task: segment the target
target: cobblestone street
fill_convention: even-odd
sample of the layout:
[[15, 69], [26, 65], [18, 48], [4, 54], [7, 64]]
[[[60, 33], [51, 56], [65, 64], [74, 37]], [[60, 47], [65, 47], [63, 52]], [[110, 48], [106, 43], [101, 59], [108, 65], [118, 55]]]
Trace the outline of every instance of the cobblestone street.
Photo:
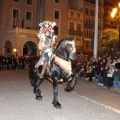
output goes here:
[[28, 76], [28, 69], [24, 70], [16, 70], [0, 71], [0, 120], [119, 120], [120, 118], [120, 103], [119, 105], [120, 98], [120, 94], [106, 90], [97, 86], [95, 83], [89, 83], [85, 81], [78, 79], [78, 81], [76, 85], [74, 90], [71, 92], [65, 92], [64, 89], [64, 84], [59, 84], [59, 89], [58, 99], [59, 101], [62, 105], [62, 109], [58, 109], [54, 108], [52, 104], [53, 98], [53, 91], [51, 82], [44, 80], [40, 87], [42, 94], [43, 98], [42, 102], [35, 99], [35, 96], [33, 92], [33, 88], [30, 83]]

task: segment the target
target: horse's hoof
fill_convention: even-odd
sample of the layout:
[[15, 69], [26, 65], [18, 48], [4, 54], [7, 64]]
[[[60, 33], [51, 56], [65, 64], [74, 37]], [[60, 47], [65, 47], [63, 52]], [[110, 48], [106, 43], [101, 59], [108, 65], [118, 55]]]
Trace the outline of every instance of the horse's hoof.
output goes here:
[[61, 109], [61, 105], [58, 101], [57, 103], [52, 103], [55, 108], [57, 109]]
[[42, 100], [43, 97], [40, 95], [41, 96], [36, 96], [37, 101], [38, 100]]
[[71, 88], [70, 84], [68, 84], [66, 85], [64, 90], [68, 92], [72, 91], [72, 86]]

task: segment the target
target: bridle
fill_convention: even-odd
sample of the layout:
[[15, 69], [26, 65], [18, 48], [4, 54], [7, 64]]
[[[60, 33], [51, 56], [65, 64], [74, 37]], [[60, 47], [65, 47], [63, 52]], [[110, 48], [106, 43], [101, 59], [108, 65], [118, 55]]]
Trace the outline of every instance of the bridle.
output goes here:
[[[60, 47], [57, 48], [54, 53], [55, 55], [62, 58], [66, 60], [72, 60], [73, 57], [76, 53], [75, 45], [74, 41], [69, 41], [68, 40], [64, 41], [61, 45], [60, 43]], [[73, 56], [73, 54], [74, 54], [74, 55]]]
[[72, 55], [77, 52], [76, 51], [76, 50], [74, 41], [70, 41], [69, 43], [68, 41], [65, 47], [68, 47], [66, 46], [70, 44], [71, 45], [73, 46], [71, 48], [72, 50], [68, 58], [69, 60], [72, 59]]

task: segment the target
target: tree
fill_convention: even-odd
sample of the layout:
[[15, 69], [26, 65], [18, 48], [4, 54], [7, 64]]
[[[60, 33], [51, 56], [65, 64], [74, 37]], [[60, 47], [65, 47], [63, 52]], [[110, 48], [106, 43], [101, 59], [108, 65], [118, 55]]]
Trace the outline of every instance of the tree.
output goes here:
[[118, 30], [114, 29], [105, 29], [103, 32], [102, 36], [99, 37], [98, 44], [98, 49], [101, 53], [102, 50], [102, 52], [106, 52], [111, 53], [112, 51], [112, 55], [113, 54], [117, 53], [118, 47], [118, 40], [119, 36], [118, 38], [119, 35]]

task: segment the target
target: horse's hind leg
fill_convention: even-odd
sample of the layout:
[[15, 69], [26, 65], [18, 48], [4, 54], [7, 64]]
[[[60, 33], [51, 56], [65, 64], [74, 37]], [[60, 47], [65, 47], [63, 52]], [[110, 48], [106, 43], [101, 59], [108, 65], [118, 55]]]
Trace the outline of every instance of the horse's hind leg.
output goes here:
[[58, 97], [57, 99], [58, 95], [58, 82], [55, 80], [53, 80], [53, 92], [54, 96], [52, 104], [53, 104], [55, 108], [60, 108], [61, 110], [61, 105], [58, 101]]
[[37, 78], [36, 83], [34, 85], [34, 92], [36, 96], [37, 101], [38, 100], [42, 100], [43, 97], [41, 95], [41, 90], [39, 88], [40, 84], [42, 83], [43, 79]]

